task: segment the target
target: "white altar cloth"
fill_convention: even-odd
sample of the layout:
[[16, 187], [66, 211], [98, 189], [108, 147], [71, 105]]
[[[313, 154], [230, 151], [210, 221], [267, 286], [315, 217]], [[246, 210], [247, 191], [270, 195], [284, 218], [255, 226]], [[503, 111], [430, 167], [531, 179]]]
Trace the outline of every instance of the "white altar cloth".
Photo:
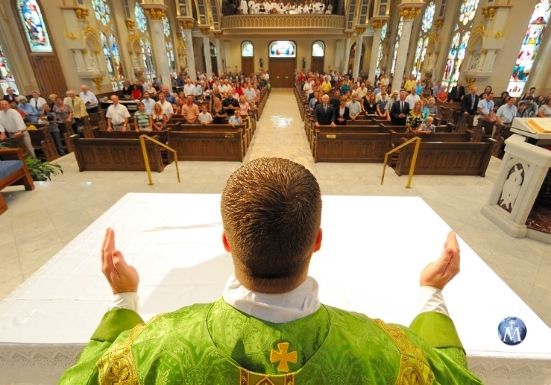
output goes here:
[[[111, 300], [110, 290], [100, 271], [100, 247], [106, 226], [116, 230], [117, 246], [140, 273], [141, 314], [146, 320], [158, 312], [170, 311], [192, 303], [218, 299], [232, 267], [230, 256], [224, 251], [221, 240], [222, 229], [219, 208], [219, 195], [193, 194], [131, 194], [124, 197], [93, 223], [0, 304], [0, 385], [55, 384], [64, 369], [73, 362], [97, 325]], [[372, 317], [407, 325], [417, 313], [419, 273], [425, 264], [439, 256], [449, 227], [421, 198], [406, 197], [323, 196], [323, 247], [313, 258], [310, 273], [320, 284], [320, 297], [323, 303], [364, 313]], [[460, 240], [462, 271], [445, 290], [446, 301], [468, 354], [471, 369], [481, 376], [487, 385], [551, 385], [551, 331], [523, 301], [482, 261], [470, 247]], [[509, 315], [524, 320], [528, 330], [526, 339], [517, 346], [504, 345], [497, 334], [498, 324]]]

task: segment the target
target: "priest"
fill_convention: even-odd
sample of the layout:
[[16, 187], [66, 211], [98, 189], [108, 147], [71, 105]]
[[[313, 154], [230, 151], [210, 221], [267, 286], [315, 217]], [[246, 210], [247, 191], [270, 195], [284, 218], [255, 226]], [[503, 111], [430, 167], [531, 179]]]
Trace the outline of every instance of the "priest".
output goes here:
[[222, 195], [221, 208], [224, 232], [222, 238], [225, 249], [233, 256], [234, 274], [228, 281], [221, 298], [213, 303], [192, 305], [169, 313], [159, 315], [144, 324], [138, 313], [138, 272], [125, 261], [121, 251], [116, 248], [114, 230], [107, 229], [102, 249], [102, 270], [114, 293], [113, 306], [104, 316], [76, 364], [64, 373], [60, 384], [167, 384], [247, 385], [252, 384], [368, 384], [372, 385], [403, 384], [480, 385], [480, 380], [467, 370], [465, 353], [442, 296], [442, 289], [459, 271], [460, 254], [455, 234], [449, 233], [442, 255], [421, 272], [420, 283], [423, 300], [420, 312], [408, 328], [321, 304], [318, 298], [318, 284], [308, 273], [310, 259], [322, 244], [320, 189], [314, 176], [303, 166], [281, 158], [261, 158], [244, 165], [230, 176]]

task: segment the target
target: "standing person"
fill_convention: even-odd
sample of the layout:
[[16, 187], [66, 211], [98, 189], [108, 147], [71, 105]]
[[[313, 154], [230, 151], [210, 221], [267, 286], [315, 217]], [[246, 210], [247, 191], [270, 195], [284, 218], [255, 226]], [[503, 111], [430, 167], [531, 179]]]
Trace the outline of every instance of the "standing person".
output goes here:
[[36, 91], [32, 91], [32, 97], [29, 102], [30, 104], [34, 106], [36, 110], [40, 113], [42, 113], [44, 107], [47, 103], [47, 101], [42, 97], [41, 97], [39, 92], [35, 90]]
[[517, 115], [516, 97], [509, 97], [506, 103], [499, 107], [496, 113], [496, 124], [503, 126], [510, 126], [513, 120]]
[[153, 112], [151, 116], [152, 128], [153, 129], [157, 131], [161, 131], [165, 129], [169, 119], [167, 115], [164, 112], [160, 104], [156, 103], [154, 107]]
[[243, 124], [243, 122], [240, 116], [239, 111], [237, 108], [234, 112], [234, 113], [229, 119], [228, 123], [233, 126], [239, 126]]
[[97, 113], [99, 110], [99, 103], [95, 95], [92, 91], [90, 91], [87, 85], [83, 84], [81, 87], [80, 97], [84, 103], [88, 114], [93, 113]]
[[329, 95], [323, 95], [321, 99], [321, 103], [317, 104], [314, 110], [314, 114], [315, 126], [318, 127], [321, 125], [330, 125], [333, 127], [335, 126], [336, 112], [332, 105], [329, 102]]
[[491, 92], [490, 94], [482, 93], [482, 98], [479, 102], [477, 111], [479, 118], [482, 122], [482, 127], [485, 135], [489, 135], [491, 132], [496, 121], [496, 116], [494, 110], [493, 94]]
[[[161, 105], [162, 108], [165, 115], [170, 119], [171, 119], [174, 114], [174, 109], [172, 103], [168, 101], [166, 94], [167, 93], [161, 92], [157, 95], [159, 99], [157, 103]], [[190, 97], [193, 99], [193, 96]]]
[[541, 105], [538, 110], [537, 116], [540, 117], [551, 117], [551, 97], [550, 95], [547, 99], [546, 103]]
[[48, 129], [50, 133], [51, 134], [57, 149], [59, 155], [61, 156], [65, 155], [65, 150], [62, 144], [61, 139], [59, 127], [55, 120], [55, 116], [54, 116], [50, 114], [46, 116], [47, 124]]
[[409, 105], [406, 101], [406, 96], [407, 94], [405, 90], [401, 90], [399, 96], [399, 100], [395, 101], [392, 105], [390, 111], [391, 120], [393, 124], [400, 125], [406, 125], [406, 119], [409, 114], [410, 109]]
[[213, 116], [213, 123], [218, 124], [222, 124], [227, 122], [228, 116], [223, 107], [221, 99], [219, 97], [215, 96], [213, 99], [212, 104], [212, 109], [211, 109]]
[[207, 105], [205, 104], [203, 104], [201, 108], [201, 111], [198, 116], [199, 123], [204, 125], [209, 124], [211, 124], [213, 122], [213, 118], [209, 111], [208, 112]]
[[194, 101], [194, 97], [192, 96], [188, 96], [187, 98], [187, 102], [182, 107], [182, 111], [181, 113], [185, 119], [186, 123], [191, 124], [192, 124], [196, 123], [199, 113], [199, 109], [197, 105]]
[[422, 113], [423, 102], [419, 100], [415, 104], [411, 110], [410, 110], [406, 120], [406, 126], [409, 132], [414, 132], [420, 127], [423, 122], [423, 118]]
[[38, 119], [40, 115], [40, 111], [31, 104], [28, 101], [26, 97], [22, 95], [18, 97], [18, 103], [17, 108], [25, 113], [25, 116], [30, 122], [34, 124], [38, 123]]
[[308, 274], [312, 255], [322, 248], [321, 214], [322, 204], [320, 189], [315, 177], [302, 165], [281, 158], [260, 158], [247, 163], [231, 175], [223, 191], [220, 205], [223, 227], [222, 241], [225, 250], [231, 254], [234, 268], [220, 299], [212, 303], [191, 305], [156, 317], [145, 324], [137, 312], [139, 280], [137, 269], [127, 263], [121, 251], [116, 248], [114, 230], [107, 229], [101, 252], [101, 269], [114, 294], [114, 301], [76, 364], [62, 375], [59, 385], [80, 384], [202, 384], [223, 385], [236, 383], [255, 384], [336, 384], [327, 375], [335, 375], [339, 383], [360, 385], [417, 384], [443, 384], [480, 385], [481, 381], [468, 370], [465, 352], [441, 293], [460, 270], [460, 250], [454, 232], [449, 233], [440, 256], [421, 270], [419, 284], [423, 299], [419, 313], [408, 328], [322, 304], [318, 295], [318, 282]]
[[429, 116], [431, 116], [434, 118], [438, 116], [439, 114], [438, 106], [436, 105], [436, 101], [434, 97], [429, 97], [423, 107], [423, 119], [425, 119]]
[[350, 120], [356, 120], [359, 116], [362, 110], [362, 107], [360, 101], [361, 100], [360, 96], [356, 96], [352, 98], [352, 99], [347, 105], [347, 106], [349, 110], [349, 114]]
[[390, 120], [390, 115], [387, 106], [390, 103], [387, 95], [386, 91], [382, 91], [379, 95], [380, 95], [379, 101], [377, 103], [376, 109], [376, 113], [375, 113], [377, 117], [386, 120]]
[[244, 119], [248, 117], [250, 109], [250, 106], [246, 99], [244, 95], [243, 95], [239, 97], [239, 109], [241, 118]]
[[373, 93], [369, 93], [364, 100], [364, 109], [365, 113], [367, 116], [371, 116], [376, 115], [376, 112], [377, 104], [375, 95]]
[[62, 135], [64, 135], [67, 131], [67, 125], [72, 124], [73, 120], [73, 112], [71, 106], [64, 103], [63, 99], [58, 95], [55, 100], [55, 104], [52, 108], [52, 111], [55, 115], [55, 119], [58, 126]]
[[147, 92], [144, 92], [143, 98], [141, 102], [144, 104], [145, 112], [149, 115], [151, 115], [153, 112], [153, 108], [156, 103], [150, 96], [149, 92], [145, 91]]
[[136, 132], [145, 131], [152, 131], [152, 126], [151, 115], [147, 113], [145, 109], [145, 105], [142, 101], [137, 103], [138, 110], [134, 114], [134, 128]]
[[119, 97], [116, 95], [112, 95], [111, 98], [112, 104], [108, 108], [106, 113], [106, 117], [108, 122], [107, 129], [108, 132], [117, 131], [121, 131], [125, 132], [128, 128], [128, 120], [130, 116], [129, 112], [126, 106], [122, 105], [119, 101]]
[[81, 98], [77, 96], [74, 90], [67, 91], [67, 96], [64, 101], [64, 103], [70, 106], [73, 112], [73, 130], [75, 134], [81, 135], [82, 130], [85, 124], [86, 119], [88, 119], [88, 114], [85, 103]]
[[0, 139], [5, 139], [9, 137], [23, 136], [25, 146], [29, 155], [33, 157], [36, 157], [29, 133], [28, 133], [23, 119], [17, 111], [12, 109], [9, 101], [5, 99], [0, 101]]
[[349, 111], [348, 107], [346, 105], [346, 100], [342, 99], [340, 103], [339, 107], [335, 114], [336, 119], [335, 120], [335, 124], [338, 125], [346, 125], [347, 121], [350, 120]]
[[466, 120], [468, 126], [472, 126], [474, 117], [478, 112], [478, 106], [480, 99], [477, 93], [477, 88], [474, 84], [469, 87], [469, 93], [463, 98], [462, 103], [464, 117]]
[[12, 102], [17, 102], [18, 95], [16, 94], [14, 89], [12, 87], [8, 87], [6, 90], [6, 92], [3, 97], [3, 100], [5, 100], [11, 103]]

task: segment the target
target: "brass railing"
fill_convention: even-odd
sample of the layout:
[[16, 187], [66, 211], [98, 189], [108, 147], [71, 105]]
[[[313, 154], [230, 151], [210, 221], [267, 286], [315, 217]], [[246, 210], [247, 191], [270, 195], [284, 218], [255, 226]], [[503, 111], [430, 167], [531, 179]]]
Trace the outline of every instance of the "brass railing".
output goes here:
[[411, 188], [412, 181], [415, 168], [418, 156], [419, 149], [421, 142], [421, 137], [413, 137], [407, 141], [391, 150], [386, 153], [384, 159], [383, 170], [381, 180], [381, 186], [384, 181], [385, 173], [389, 155], [393, 154], [401, 149], [414, 142], [415, 142], [415, 145], [407, 181], [406, 188]]
[[173, 153], [174, 157], [174, 162], [175, 164], [178, 183], [180, 183], [180, 175], [179, 171], [177, 153], [174, 149], [159, 141], [144, 134], [139, 137], [143, 157], [147, 175], [148, 179], [148, 185], [154, 185], [152, 178], [151, 172], [151, 168], [149, 162], [149, 157], [147, 153], [147, 150], [145, 141], [147, 140], [152, 142], [155, 144], [160, 146], [169, 151]]

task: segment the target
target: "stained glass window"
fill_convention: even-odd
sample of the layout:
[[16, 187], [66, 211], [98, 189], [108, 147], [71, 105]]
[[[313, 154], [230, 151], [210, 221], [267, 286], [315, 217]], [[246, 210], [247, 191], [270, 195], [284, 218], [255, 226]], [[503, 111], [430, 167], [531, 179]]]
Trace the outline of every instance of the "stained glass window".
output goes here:
[[0, 86], [4, 94], [6, 94], [6, 90], [10, 87], [14, 89], [15, 94], [19, 94], [19, 92], [15, 80], [15, 78], [12, 73], [7, 59], [3, 50], [0, 45]]
[[507, 90], [511, 96], [521, 96], [532, 69], [533, 64], [536, 58], [543, 36], [551, 15], [551, 0], [541, 0], [535, 7], [532, 15], [524, 38], [514, 66]]
[[135, 15], [136, 23], [137, 26], [139, 31], [143, 33], [147, 32], [148, 28], [147, 23], [147, 19], [144, 13], [144, 11], [142, 7], [139, 2], [136, 2], [134, 11]]
[[110, 21], [110, 10], [109, 6], [106, 1], [107, 0], [92, 0], [92, 5], [95, 15], [96, 19], [102, 23], [103, 25], [107, 25]]
[[243, 41], [241, 47], [241, 56], [244, 57], [253, 57], [254, 55], [254, 47], [251, 41]]
[[42, 14], [41, 10], [36, 0], [18, 0], [18, 11], [26, 34], [30, 49], [33, 52], [53, 52], [53, 50], [45, 23]]
[[269, 48], [269, 57], [296, 57], [296, 46], [294, 42], [290, 41], [275, 41], [270, 43]]
[[163, 17], [162, 20], [163, 28], [163, 32], [165, 36], [165, 41], [167, 53], [169, 68], [170, 72], [176, 72], [176, 67], [174, 51], [173, 45], [171, 41], [171, 29], [169, 20], [167, 17]]
[[472, 22], [474, 18], [479, 4], [479, 0], [463, 0], [460, 6], [460, 11], [458, 20], [455, 25], [454, 30], [454, 35], [449, 50], [443, 77], [442, 81], [442, 85], [448, 90], [457, 84], [462, 64], [465, 57], [466, 51], [468, 44], [472, 27]]
[[171, 30], [169, 21], [167, 17], [163, 17], [162, 19], [163, 27], [163, 31], [166, 37], [169, 37], [171, 33]]
[[324, 43], [321, 41], [315, 41], [312, 45], [312, 56], [317, 57], [324, 57], [325, 47]]
[[380, 46], [378, 50], [377, 59], [377, 64], [375, 72], [376, 79], [380, 76], [381, 72], [381, 68], [383, 64], [384, 51], [384, 47], [388, 44], [385, 44], [387, 36], [388, 29], [388, 25], [389, 24], [385, 23], [380, 32]]
[[155, 72], [155, 68], [151, 44], [148, 40], [140, 40], [140, 44], [142, 52], [142, 57], [144, 68], [144, 77], [150, 81], [156, 76]]
[[434, 1], [431, 1], [427, 6], [424, 13], [423, 17], [421, 21], [421, 28], [418, 39], [416, 47], [415, 55], [414, 64], [412, 71], [412, 75], [416, 76], [417, 80], [420, 80], [422, 76], [421, 69], [426, 53], [429, 40], [428, 35], [433, 23], [435, 12], [436, 6]]
[[398, 27], [397, 33], [395, 38], [394, 47], [393, 57], [391, 69], [391, 73], [394, 74], [395, 67], [397, 59], [397, 55], [400, 41], [402, 33], [403, 27], [403, 17], [401, 17], [399, 22]]

